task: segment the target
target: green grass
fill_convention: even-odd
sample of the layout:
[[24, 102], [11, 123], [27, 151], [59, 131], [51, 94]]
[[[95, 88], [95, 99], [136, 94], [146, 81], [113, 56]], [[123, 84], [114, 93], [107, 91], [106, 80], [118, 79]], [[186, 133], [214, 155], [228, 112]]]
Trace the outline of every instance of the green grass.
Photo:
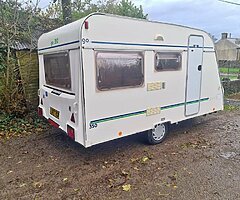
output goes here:
[[236, 76], [232, 75], [228, 76], [223, 76], [222, 75], [221, 80], [224, 78], [230, 78], [230, 80], [236, 80], [237, 78], [237, 74]]
[[240, 108], [237, 106], [236, 106], [225, 104], [224, 107], [225, 112], [226, 111], [230, 111], [239, 110]]
[[226, 67], [221, 67], [220, 69], [219, 67], [220, 73], [229, 74], [227, 73], [232, 74], [238, 74], [240, 72], [240, 68], [229, 68], [229, 69]]

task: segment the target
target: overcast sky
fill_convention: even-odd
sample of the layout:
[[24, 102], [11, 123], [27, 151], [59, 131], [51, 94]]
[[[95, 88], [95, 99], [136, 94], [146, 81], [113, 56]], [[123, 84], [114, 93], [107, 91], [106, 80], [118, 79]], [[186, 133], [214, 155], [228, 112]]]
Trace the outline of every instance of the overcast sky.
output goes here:
[[[147, 13], [150, 20], [154, 20], [158, 21], [174, 23], [193, 27], [202, 29], [214, 35], [215, 37], [220, 38], [220, 33], [225, 32], [232, 33], [232, 37], [240, 37], [240, 6], [224, 3], [217, 0], [131, 0], [137, 5], [142, 5], [145, 13]], [[41, 0], [40, 6], [44, 7], [49, 4], [49, 0]], [[228, 0], [230, 1], [240, 3], [240, 0]]]

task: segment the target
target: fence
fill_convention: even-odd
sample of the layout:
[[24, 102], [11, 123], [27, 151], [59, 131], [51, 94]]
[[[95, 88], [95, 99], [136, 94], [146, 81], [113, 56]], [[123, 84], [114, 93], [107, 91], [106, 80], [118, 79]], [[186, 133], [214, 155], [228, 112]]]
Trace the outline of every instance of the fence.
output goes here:
[[231, 81], [222, 81], [222, 83], [225, 93], [225, 95], [227, 95], [235, 93], [239, 93], [240, 91], [240, 80], [235, 80]]

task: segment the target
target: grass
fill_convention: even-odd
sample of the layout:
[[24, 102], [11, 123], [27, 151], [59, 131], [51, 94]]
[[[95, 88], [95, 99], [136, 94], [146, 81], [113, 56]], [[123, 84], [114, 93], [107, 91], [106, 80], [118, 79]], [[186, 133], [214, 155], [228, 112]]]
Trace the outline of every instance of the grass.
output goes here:
[[229, 78], [231, 80], [236, 80], [237, 79], [237, 75], [233, 76], [235, 75], [231, 75], [227, 76], [221, 76], [221, 80], [223, 80], [223, 78]]
[[240, 73], [240, 68], [229, 68], [229, 69], [226, 67], [221, 67], [220, 69], [219, 67], [220, 73], [229, 74], [227, 73], [232, 74], [236, 74]]
[[230, 111], [239, 110], [240, 108], [240, 107], [232, 105], [225, 104], [224, 107], [225, 112], [226, 111]]

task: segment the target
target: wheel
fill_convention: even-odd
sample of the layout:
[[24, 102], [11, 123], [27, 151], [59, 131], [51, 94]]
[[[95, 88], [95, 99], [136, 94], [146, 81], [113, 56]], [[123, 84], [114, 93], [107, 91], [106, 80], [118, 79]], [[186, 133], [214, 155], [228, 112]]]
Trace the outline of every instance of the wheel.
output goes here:
[[168, 124], [166, 123], [162, 123], [157, 125], [152, 129], [147, 132], [147, 139], [149, 143], [155, 145], [153, 144], [158, 144], [162, 142], [166, 137], [168, 133]]

